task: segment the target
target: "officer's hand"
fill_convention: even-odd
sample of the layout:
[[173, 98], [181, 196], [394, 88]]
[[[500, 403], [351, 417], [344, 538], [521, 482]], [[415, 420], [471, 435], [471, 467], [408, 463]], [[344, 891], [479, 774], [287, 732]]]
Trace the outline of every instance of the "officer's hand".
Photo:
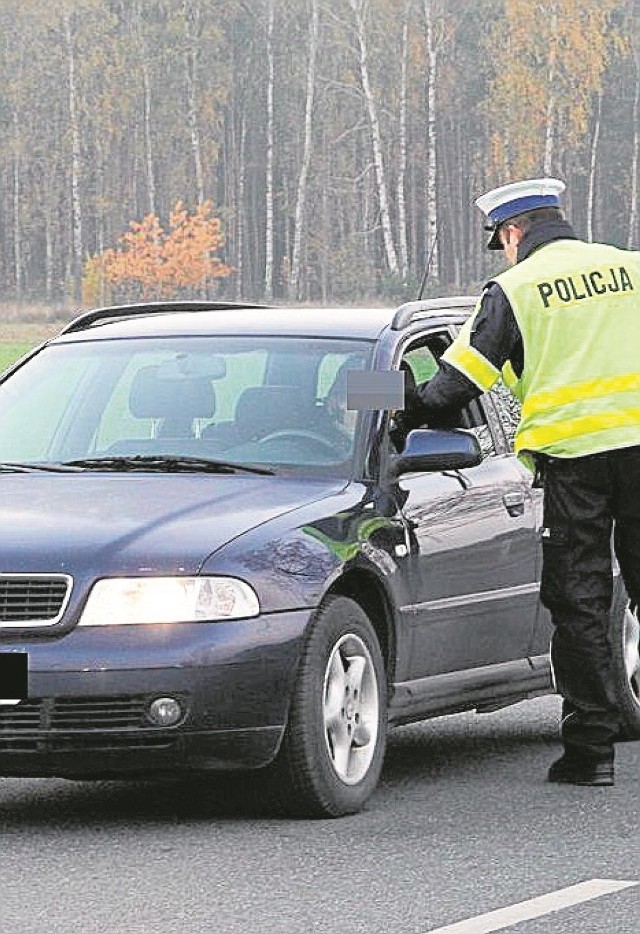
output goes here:
[[391, 416], [389, 426], [389, 436], [398, 454], [403, 450], [408, 430], [403, 412], [400, 410], [395, 410]]
[[420, 398], [416, 388], [412, 387], [405, 390], [404, 401], [404, 408], [400, 410], [394, 410], [391, 414], [389, 433], [391, 439], [398, 452], [402, 452], [409, 431], [423, 424], [424, 420]]

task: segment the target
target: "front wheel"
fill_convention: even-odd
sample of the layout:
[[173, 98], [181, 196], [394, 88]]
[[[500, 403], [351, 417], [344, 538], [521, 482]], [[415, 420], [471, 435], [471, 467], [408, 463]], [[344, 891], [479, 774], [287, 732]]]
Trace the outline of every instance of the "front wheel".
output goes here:
[[346, 597], [327, 597], [312, 624], [303, 650], [282, 746], [274, 770], [279, 800], [287, 802], [287, 809], [308, 817], [336, 817], [359, 811], [375, 788], [381, 771], [386, 742], [387, 702], [386, 677], [378, 639], [366, 614], [356, 602]]
[[623, 720], [621, 738], [629, 740], [640, 739], [640, 626], [637, 615], [630, 607], [626, 593], [620, 592], [614, 602], [611, 621], [611, 632], [619, 702]]

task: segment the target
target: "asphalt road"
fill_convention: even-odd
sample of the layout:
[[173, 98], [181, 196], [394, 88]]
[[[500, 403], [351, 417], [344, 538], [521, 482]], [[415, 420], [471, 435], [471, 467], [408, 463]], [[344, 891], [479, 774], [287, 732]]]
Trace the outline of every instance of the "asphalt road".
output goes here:
[[[545, 769], [559, 751], [557, 738], [558, 699], [545, 698], [482, 717], [465, 713], [393, 732], [381, 784], [364, 812], [354, 817], [322, 821], [290, 821], [272, 817], [261, 807], [259, 782], [179, 783], [168, 785], [20, 780], [0, 780], [0, 830], [3, 860], [0, 876], [0, 932], [81, 934], [272, 934], [422, 934], [591, 879], [640, 881], [640, 743], [619, 746], [615, 788], [581, 788], [545, 784]], [[640, 885], [505, 928], [518, 934], [636, 934], [640, 915]], [[464, 934], [489, 930], [478, 922]]]

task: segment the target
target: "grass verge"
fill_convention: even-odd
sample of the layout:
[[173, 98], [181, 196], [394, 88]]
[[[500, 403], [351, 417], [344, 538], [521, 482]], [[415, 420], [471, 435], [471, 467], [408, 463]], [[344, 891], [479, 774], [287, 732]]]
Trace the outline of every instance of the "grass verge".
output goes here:
[[28, 322], [0, 321], [0, 372], [2, 372], [16, 360], [33, 347], [52, 337], [60, 331], [63, 325], [59, 322], [55, 323], [40, 323]]
[[34, 344], [27, 342], [0, 342], [0, 373], [5, 370], [16, 360], [28, 351]]

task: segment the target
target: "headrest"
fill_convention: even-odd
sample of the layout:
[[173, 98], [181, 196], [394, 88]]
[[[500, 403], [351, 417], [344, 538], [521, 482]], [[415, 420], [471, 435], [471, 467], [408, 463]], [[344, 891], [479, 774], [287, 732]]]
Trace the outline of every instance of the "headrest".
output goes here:
[[205, 377], [193, 376], [184, 376], [168, 377], [160, 375], [161, 366], [151, 365], [140, 369], [134, 377], [129, 394], [129, 408], [133, 416], [139, 418], [172, 418], [176, 417], [197, 418], [211, 418], [215, 411], [215, 398], [211, 380]]

